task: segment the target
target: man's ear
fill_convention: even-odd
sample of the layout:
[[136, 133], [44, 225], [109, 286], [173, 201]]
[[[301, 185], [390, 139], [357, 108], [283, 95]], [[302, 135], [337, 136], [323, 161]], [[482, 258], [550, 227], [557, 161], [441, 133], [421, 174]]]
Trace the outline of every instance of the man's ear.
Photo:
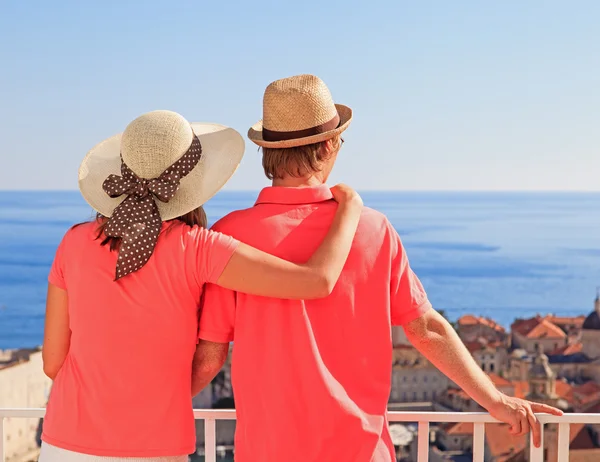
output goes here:
[[334, 153], [334, 149], [332, 139], [326, 139], [322, 144], [322, 155], [323, 159], [327, 159]]

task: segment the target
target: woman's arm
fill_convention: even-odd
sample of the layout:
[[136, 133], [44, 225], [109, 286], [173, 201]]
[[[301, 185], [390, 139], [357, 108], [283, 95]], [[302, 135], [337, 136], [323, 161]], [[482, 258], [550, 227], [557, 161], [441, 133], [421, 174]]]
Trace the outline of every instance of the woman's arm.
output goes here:
[[320, 246], [306, 264], [295, 264], [276, 257], [244, 244], [240, 244], [217, 281], [218, 285], [233, 290], [254, 295], [288, 299], [300, 299], [323, 298], [331, 293], [340, 275], [349, 254], [362, 210], [362, 200], [354, 190], [344, 185], [338, 185], [331, 189], [335, 200], [339, 203], [337, 211], [329, 231]]
[[42, 352], [44, 373], [51, 379], [54, 380], [58, 373], [67, 355], [69, 349], [71, 334], [69, 326], [68, 301], [66, 291], [49, 283], [47, 297], [43, 347]]

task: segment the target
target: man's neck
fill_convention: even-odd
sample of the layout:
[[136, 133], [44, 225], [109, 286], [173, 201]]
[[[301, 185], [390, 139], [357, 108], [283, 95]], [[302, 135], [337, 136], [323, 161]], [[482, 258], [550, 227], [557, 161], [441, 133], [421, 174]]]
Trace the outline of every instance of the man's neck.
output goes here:
[[325, 183], [322, 177], [317, 175], [313, 175], [308, 177], [302, 177], [298, 178], [290, 176], [279, 179], [274, 179], [272, 182], [272, 186], [281, 187], [312, 187], [321, 185]]

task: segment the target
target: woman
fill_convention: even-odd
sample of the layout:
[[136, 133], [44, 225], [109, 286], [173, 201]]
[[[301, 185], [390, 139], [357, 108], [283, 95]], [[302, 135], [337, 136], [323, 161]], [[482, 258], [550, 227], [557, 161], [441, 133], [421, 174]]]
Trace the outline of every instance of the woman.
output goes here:
[[207, 281], [241, 292], [280, 298], [317, 298], [329, 295], [347, 258], [363, 204], [356, 193], [343, 185], [332, 189], [339, 206], [332, 227], [321, 245], [305, 265], [287, 262], [240, 243], [230, 237], [207, 230], [202, 205], [225, 184], [237, 167], [244, 151], [244, 141], [236, 131], [216, 124], [190, 124], [180, 115], [164, 110], [139, 116], [124, 132], [99, 144], [88, 153], [80, 169], [79, 182], [82, 195], [99, 214], [98, 220], [77, 226], [68, 231], [59, 246], [49, 277], [43, 357], [45, 373], [54, 380], [44, 423], [43, 442], [40, 461], [184, 461], [195, 449], [195, 429], [190, 395], [192, 361], [197, 341], [197, 314], [203, 286]]

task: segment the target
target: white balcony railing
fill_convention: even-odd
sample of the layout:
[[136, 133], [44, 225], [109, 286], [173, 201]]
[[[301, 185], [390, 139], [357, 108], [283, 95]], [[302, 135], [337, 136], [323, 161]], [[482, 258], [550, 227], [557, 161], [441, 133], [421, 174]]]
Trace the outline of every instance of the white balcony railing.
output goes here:
[[[485, 428], [485, 423], [498, 423], [487, 413], [477, 413], [415, 412], [388, 412], [388, 421], [393, 422], [418, 422], [418, 428], [417, 440], [418, 446], [418, 462], [427, 462], [429, 458], [429, 447], [430, 443], [429, 430], [430, 423], [448, 423], [469, 422], [474, 424], [473, 445], [473, 462], [484, 462]], [[542, 425], [551, 424], [558, 424], [558, 462], [568, 462], [569, 458], [570, 424], [578, 423], [587, 424], [600, 424], [600, 414], [578, 414], [570, 413], [559, 417], [543, 414], [537, 415]], [[235, 420], [235, 410], [194, 410], [195, 419], [205, 421], [205, 462], [216, 462], [216, 420]], [[4, 419], [8, 417], [13, 418], [43, 418], [46, 409], [6, 409], [0, 408], [0, 450], [1, 462], [5, 461], [4, 446]], [[530, 443], [530, 462], [543, 462], [543, 446], [537, 449]]]

